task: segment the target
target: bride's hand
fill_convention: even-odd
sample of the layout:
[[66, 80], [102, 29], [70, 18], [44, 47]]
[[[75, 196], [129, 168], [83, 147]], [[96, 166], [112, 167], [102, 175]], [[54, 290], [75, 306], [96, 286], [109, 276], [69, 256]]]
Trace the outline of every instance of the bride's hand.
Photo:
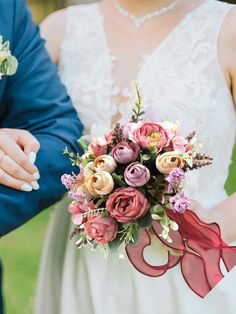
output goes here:
[[28, 192], [39, 189], [37, 181], [40, 177], [38, 168], [34, 165], [36, 159], [36, 155], [40, 147], [39, 143], [32, 134], [27, 131], [14, 129], [0, 129], [0, 184], [4, 185], [11, 188], [20, 190]]

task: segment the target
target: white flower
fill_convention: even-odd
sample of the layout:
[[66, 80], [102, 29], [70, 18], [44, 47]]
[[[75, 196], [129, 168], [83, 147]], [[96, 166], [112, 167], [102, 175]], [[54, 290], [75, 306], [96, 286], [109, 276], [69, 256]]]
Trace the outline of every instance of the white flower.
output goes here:
[[4, 51], [0, 51], [0, 63], [1, 63], [9, 57], [10, 57], [11, 53], [10, 55], [10, 51], [8, 51], [2, 50]]

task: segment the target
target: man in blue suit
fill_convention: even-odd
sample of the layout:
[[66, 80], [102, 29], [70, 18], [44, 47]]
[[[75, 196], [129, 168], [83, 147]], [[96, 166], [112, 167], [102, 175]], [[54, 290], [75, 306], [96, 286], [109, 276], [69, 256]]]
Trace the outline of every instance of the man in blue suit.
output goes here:
[[[4, 76], [0, 81], [0, 130], [4, 128], [28, 130], [39, 142], [41, 147], [38, 154], [36, 163], [41, 175], [39, 190], [28, 193], [0, 186], [0, 238], [19, 226], [41, 211], [59, 200], [65, 191], [60, 182], [60, 177], [63, 173], [71, 171], [70, 166], [62, 153], [63, 148], [67, 146], [74, 151], [76, 143], [82, 132], [82, 127], [80, 123], [64, 88], [61, 84], [56, 72], [56, 68], [51, 62], [44, 48], [44, 43], [39, 34], [39, 29], [34, 24], [23, 0], [0, 0], [0, 34], [5, 40], [9, 40], [12, 54], [18, 59], [19, 65], [16, 75], [9, 77]], [[0, 296], [0, 314], [3, 313], [2, 299]], [[0, 281], [2, 275], [0, 264]]]

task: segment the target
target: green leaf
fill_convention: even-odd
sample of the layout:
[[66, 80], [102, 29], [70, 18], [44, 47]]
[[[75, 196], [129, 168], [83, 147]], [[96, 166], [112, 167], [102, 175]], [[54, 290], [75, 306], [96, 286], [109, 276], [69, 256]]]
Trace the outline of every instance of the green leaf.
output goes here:
[[86, 151], [88, 150], [89, 142], [84, 139], [81, 139], [78, 141], [83, 150]]
[[138, 219], [137, 220], [138, 224], [141, 229], [145, 229], [151, 226], [153, 220], [152, 219], [151, 214], [149, 211], [148, 214], [143, 217], [141, 217]]
[[126, 184], [123, 180], [123, 176], [121, 175], [117, 175], [116, 173], [112, 173], [112, 176], [115, 183], [119, 186], [126, 186]]
[[152, 158], [151, 155], [145, 154], [143, 155], [142, 156], [142, 160], [144, 161], [148, 161]]
[[165, 211], [162, 205], [158, 204], [156, 205], [153, 206], [153, 208], [152, 206], [150, 210], [151, 214], [163, 214]]
[[117, 237], [112, 241], [108, 243], [109, 248], [113, 253], [117, 251], [119, 247], [122, 243], [122, 242], [119, 236]]
[[133, 246], [137, 245], [138, 241], [139, 241], [140, 235], [139, 229], [135, 228], [134, 228], [132, 232], [132, 242], [128, 244], [131, 244]]

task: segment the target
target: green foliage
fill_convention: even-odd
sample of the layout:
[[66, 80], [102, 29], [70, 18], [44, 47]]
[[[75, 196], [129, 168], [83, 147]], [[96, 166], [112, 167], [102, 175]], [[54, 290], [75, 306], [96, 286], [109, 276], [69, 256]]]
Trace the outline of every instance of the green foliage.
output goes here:
[[123, 179], [123, 176], [121, 175], [117, 175], [116, 173], [112, 173], [113, 181], [114, 179], [115, 184], [121, 187], [126, 186], [126, 184]]

